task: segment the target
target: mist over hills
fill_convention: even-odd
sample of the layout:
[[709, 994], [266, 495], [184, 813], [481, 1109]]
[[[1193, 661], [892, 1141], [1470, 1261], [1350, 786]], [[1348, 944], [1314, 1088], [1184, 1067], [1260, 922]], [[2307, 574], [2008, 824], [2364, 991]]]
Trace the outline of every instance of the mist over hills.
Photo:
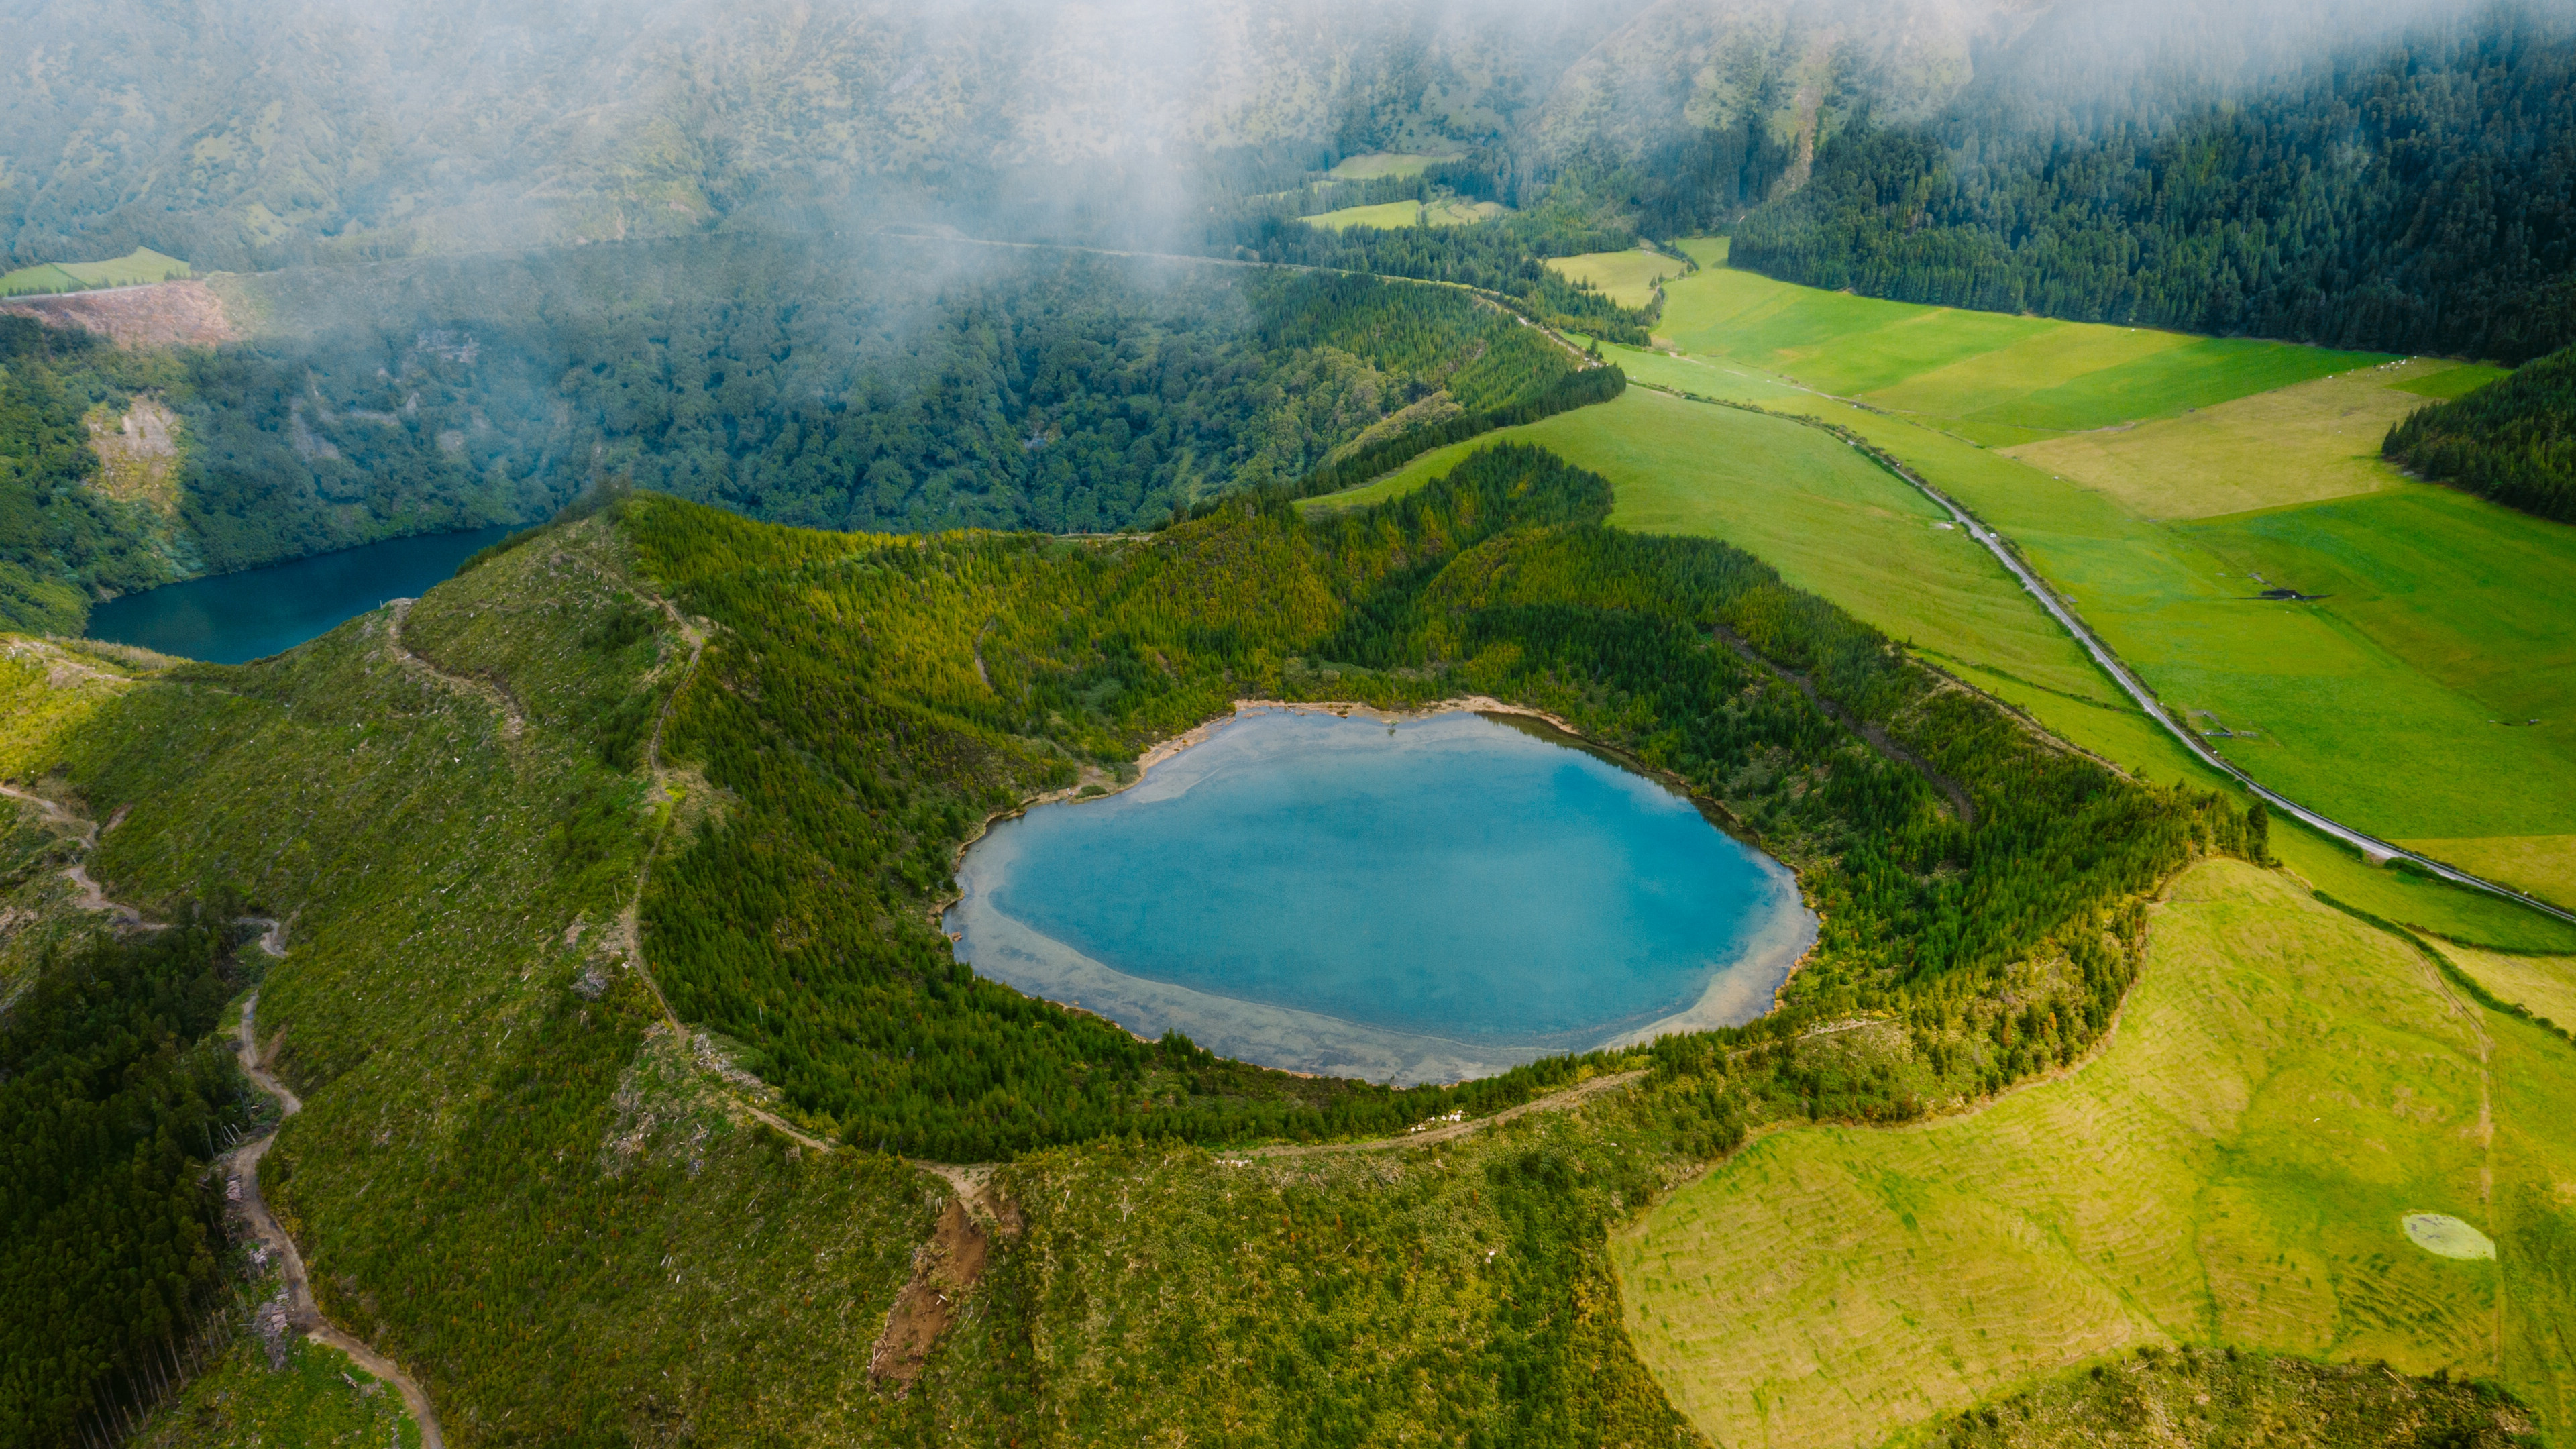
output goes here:
[[2003, 0], [1617, 1], [1598, 5], [1266, 0], [1248, 4], [718, 4], [573, 1], [392, 11], [329, 0], [193, 0], [155, 9], [31, 3], [0, 19], [0, 44], [23, 59], [0, 111], [0, 247], [13, 257], [88, 251], [142, 237], [206, 266], [233, 269], [447, 250], [677, 235], [746, 224], [824, 229], [929, 217], [1037, 231], [1089, 224], [1133, 237], [1179, 225], [1228, 192], [1271, 189], [1318, 162], [1369, 149], [1500, 150], [1519, 184], [1575, 159], [1630, 161], [1689, 132], [1757, 127], [1805, 141], [1859, 105], [1916, 116], [1969, 77], [1974, 46], [2010, 35], [2028, 6]]

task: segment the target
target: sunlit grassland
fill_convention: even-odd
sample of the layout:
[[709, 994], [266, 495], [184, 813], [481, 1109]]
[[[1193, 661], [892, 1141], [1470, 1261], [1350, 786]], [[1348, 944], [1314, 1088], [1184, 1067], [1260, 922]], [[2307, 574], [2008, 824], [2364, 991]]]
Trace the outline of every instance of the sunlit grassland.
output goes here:
[[2528, 1009], [2535, 1016], [2566, 1030], [2576, 1031], [2576, 956], [2525, 954], [2494, 951], [2455, 942], [2445, 942], [2438, 948], [2455, 964], [2499, 1000]]
[[[1793, 388], [1744, 364], [1614, 349], [1633, 377], [1818, 418], [1862, 435], [1965, 503], [2008, 537], [2166, 701], [2202, 727], [2255, 732], [2219, 745], [2267, 785], [2389, 839], [2556, 835], [2576, 824], [2576, 726], [2576, 674], [2559, 661], [2576, 659], [2576, 531], [2402, 478], [2368, 496], [2170, 525], [2132, 514], [2117, 499], [1933, 427]], [[2309, 603], [2261, 603], [2255, 575], [2329, 598]], [[2491, 720], [2538, 717], [2543, 725], [2506, 728]], [[2036, 710], [2034, 700], [1997, 686], [1997, 692]]]
[[[2558, 1331], [2576, 1303], [2559, 1258], [2574, 1230], [2559, 1196], [2576, 1160], [2563, 1125], [2576, 1109], [2576, 1053], [2531, 1025], [2468, 1005], [2410, 945], [2308, 899], [2281, 876], [2221, 861], [2188, 872], [2157, 912], [2149, 961], [2112, 1041], [2093, 1062], [1964, 1117], [1896, 1130], [1792, 1129], [1760, 1140], [1614, 1237], [1631, 1336], [1683, 1411], [1720, 1443], [1868, 1443], [1934, 1414], [2140, 1342], [2229, 1344], [2499, 1378], [2562, 1429], [2576, 1413], [2576, 1365]], [[2497, 1262], [2441, 1260], [2411, 1246], [2399, 1217], [2419, 1209], [2462, 1216], [2500, 1242]]]
[[2403, 477], [2379, 452], [2388, 428], [2427, 401], [2404, 384], [2431, 384], [2462, 372], [2482, 382], [2504, 374], [2499, 369], [2416, 358], [2393, 365], [2362, 368], [2123, 429], [2069, 435], [2005, 450], [2033, 466], [2108, 494], [2133, 515], [2157, 519], [2191, 519], [2313, 502], [2389, 488]]
[[1658, 282], [1682, 274], [1685, 264], [1671, 257], [1633, 248], [1627, 251], [1594, 253], [1548, 259], [1544, 265], [1569, 280], [1589, 284], [1622, 306], [1641, 309], [1653, 303]]
[[0, 274], [0, 296], [30, 293], [56, 293], [100, 287], [154, 283], [193, 275], [188, 262], [140, 247], [123, 257], [88, 263], [43, 263]]
[[2383, 354], [2341, 352], [2249, 339], [2206, 339], [2170, 332], [1900, 303], [1802, 287], [1726, 267], [1724, 238], [1683, 243], [1701, 269], [1668, 285], [1660, 333], [1684, 351], [1746, 363], [1833, 395], [1861, 399], [1876, 407], [1925, 416], [1978, 442], [1998, 446], [2200, 407], [2389, 359]]
[[2576, 909], [2576, 834], [2561, 835], [2410, 839], [2398, 843], [2491, 880], [2512, 884], [2546, 900]]

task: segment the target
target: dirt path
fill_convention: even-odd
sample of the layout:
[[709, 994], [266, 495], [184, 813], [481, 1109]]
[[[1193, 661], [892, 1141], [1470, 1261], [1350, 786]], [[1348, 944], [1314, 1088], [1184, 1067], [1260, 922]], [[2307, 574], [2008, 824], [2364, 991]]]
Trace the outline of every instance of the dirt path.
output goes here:
[[[678, 629], [690, 652], [675, 684], [656, 714], [643, 761], [652, 786], [648, 798], [664, 810], [661, 822], [640, 866], [634, 891], [618, 918], [618, 936], [627, 960], [653, 995], [669, 1024], [686, 1039], [689, 1031], [677, 1016], [646, 964], [641, 942], [640, 907], [655, 863], [676, 823], [679, 797], [660, 758], [667, 721], [693, 677], [709, 638], [708, 632], [689, 623], [668, 599], [652, 600]], [[760, 1108], [745, 1101], [745, 1108], [798, 1140], [823, 1150], [828, 1150]]]
[[1422, 1147], [1459, 1139], [1488, 1127], [1534, 1113], [1569, 1110], [1603, 1094], [1635, 1084], [1648, 1074], [1642, 1069], [1596, 1078], [1488, 1116], [1435, 1127], [1424, 1126], [1395, 1136], [1342, 1143], [1284, 1145], [1253, 1149], [1240, 1156], [1265, 1159], [1308, 1157]]
[[503, 715], [502, 736], [503, 740], [516, 740], [524, 733], [525, 720], [515, 701], [505, 691], [490, 681], [449, 672], [408, 650], [401, 637], [402, 627], [417, 599], [398, 599], [391, 602], [386, 636], [390, 653], [405, 670], [427, 678], [448, 688], [480, 698]]
[[[275, 1256], [286, 1282], [288, 1322], [312, 1339], [343, 1352], [367, 1372], [395, 1386], [420, 1430], [423, 1449], [443, 1449], [443, 1438], [432, 1404], [417, 1382], [369, 1345], [331, 1324], [321, 1313], [311, 1293], [305, 1264], [294, 1242], [267, 1208], [259, 1184], [258, 1164], [276, 1138], [273, 1131], [235, 1150], [224, 1161], [225, 1172], [239, 1193], [239, 1205], [254, 1232]], [[277, 1100], [285, 1117], [301, 1112], [301, 1099], [263, 1067], [255, 1035], [256, 990], [244, 1001], [237, 1043], [240, 1065], [254, 1086]], [[283, 947], [272, 945], [279, 927], [270, 921], [270, 935], [262, 937], [262, 949], [282, 956]]]
[[[168, 924], [151, 920], [134, 907], [108, 898], [87, 871], [85, 861], [64, 868], [58, 873], [78, 890], [78, 909], [113, 914], [125, 928], [144, 931], [168, 930]], [[50, 821], [68, 827], [85, 852], [95, 850], [100, 832], [97, 823], [75, 815], [59, 802], [0, 783], [0, 795], [31, 804]]]

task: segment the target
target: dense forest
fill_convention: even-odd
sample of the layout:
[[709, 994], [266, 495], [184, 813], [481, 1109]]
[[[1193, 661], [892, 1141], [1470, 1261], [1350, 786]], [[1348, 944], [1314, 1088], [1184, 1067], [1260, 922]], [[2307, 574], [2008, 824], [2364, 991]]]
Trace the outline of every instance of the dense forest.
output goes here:
[[[1948, 686], [1876, 634], [1721, 542], [1640, 537], [1607, 528], [1609, 484], [1534, 448], [1496, 446], [1406, 499], [1309, 521], [1279, 498], [1245, 498], [1144, 542], [1087, 545], [1024, 535], [875, 539], [790, 532], [656, 498], [620, 505], [647, 567], [723, 630], [671, 716], [665, 744], [740, 803], [654, 880], [643, 910], [673, 1008], [747, 1046], [749, 1064], [811, 1119], [859, 1145], [967, 1161], [1123, 1130], [1204, 1140], [1389, 1130], [1433, 1111], [1514, 1100], [1567, 1068], [1561, 1060], [1460, 1088], [1394, 1093], [1344, 1081], [1299, 1084], [1218, 1060], [1177, 1039], [1149, 1045], [984, 981], [953, 959], [927, 912], [948, 881], [949, 854], [982, 816], [1211, 716], [1253, 691], [1409, 703], [1481, 691], [1562, 713], [1712, 799], [1793, 864], [1826, 923], [1820, 954], [1795, 980], [1801, 1008], [1764, 1018], [1754, 1035], [1789, 1033], [1818, 1010], [1893, 1007], [2001, 964], [2164, 875], [2200, 847], [2261, 853], [2260, 829], [2210, 797], [2157, 790], [2042, 743], [1981, 698]], [[1849, 717], [1882, 722], [1905, 755], [1876, 752], [1778, 669]], [[2065, 1032], [2105, 1019], [2126, 977], [2107, 973], [2094, 1008], [2062, 1017]], [[2024, 1044], [1979, 1068], [1995, 1084], [2045, 1061]]]
[[2545, 518], [2576, 523], [2576, 349], [2567, 349], [2525, 365], [2509, 377], [2457, 399], [2421, 408], [2392, 428], [2384, 443], [2385, 455], [2423, 477], [2449, 483]]
[[2338, 54], [2243, 96], [2211, 96], [2186, 74], [2124, 93], [2117, 109], [2042, 103], [2052, 77], [2017, 72], [1968, 92], [1940, 121], [1921, 127], [1854, 128], [1823, 146], [1806, 188], [1751, 213], [1736, 231], [1732, 263], [1800, 283], [1915, 301], [2230, 335], [2254, 334], [2330, 345], [2523, 361], [2576, 341], [2576, 38], [2559, 13], [2506, 4]]
[[246, 1091], [223, 1043], [207, 1039], [240, 983], [232, 958], [230, 912], [211, 911], [199, 922], [129, 940], [99, 940], [40, 963], [29, 988], [0, 1015], [0, 1447], [76, 1442], [77, 1426], [110, 1400], [149, 1399], [173, 1371], [216, 1292], [221, 1190], [205, 1170], [244, 1115]]

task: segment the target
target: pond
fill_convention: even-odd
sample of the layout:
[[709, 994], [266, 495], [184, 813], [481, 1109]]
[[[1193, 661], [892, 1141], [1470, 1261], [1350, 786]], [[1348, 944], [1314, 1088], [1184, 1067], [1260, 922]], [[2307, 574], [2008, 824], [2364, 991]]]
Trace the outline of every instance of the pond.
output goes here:
[[396, 598], [415, 597], [450, 577], [466, 558], [515, 531], [505, 526], [457, 533], [416, 536], [342, 550], [275, 565], [183, 582], [124, 596], [96, 606], [89, 617], [88, 637], [206, 662], [236, 664], [281, 653]]
[[1788, 869], [1716, 828], [1682, 795], [1535, 721], [1458, 712], [1404, 720], [1250, 708], [1108, 797], [1043, 805], [997, 825], [968, 851], [957, 872], [962, 894], [945, 919], [961, 958], [992, 979], [1102, 1015], [1146, 1038], [1176, 1028], [1209, 1049], [1261, 1065], [1404, 1084], [1466, 1080], [1540, 1057], [1748, 1020], [1760, 1014], [1817, 931]]

